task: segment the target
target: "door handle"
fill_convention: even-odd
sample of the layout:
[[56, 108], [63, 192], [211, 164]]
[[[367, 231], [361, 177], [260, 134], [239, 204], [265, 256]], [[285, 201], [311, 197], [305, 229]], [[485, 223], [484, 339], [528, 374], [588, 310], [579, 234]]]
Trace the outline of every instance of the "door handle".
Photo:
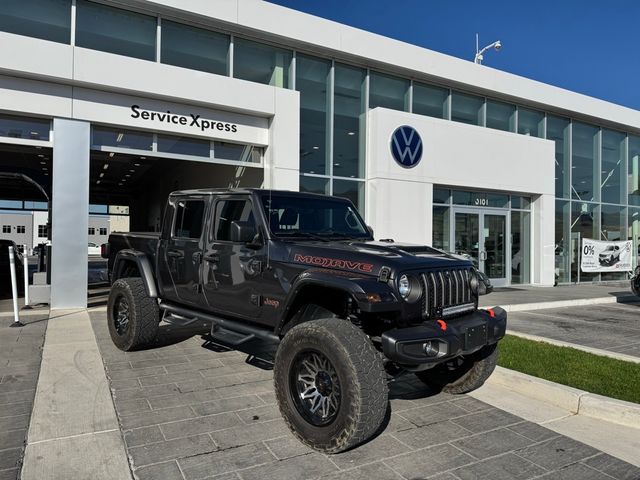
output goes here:
[[215, 254], [211, 255], [207, 255], [203, 257], [205, 261], [214, 263], [219, 262], [220, 258], [219, 255]]
[[175, 258], [183, 256], [181, 255], [183, 254], [179, 251], [175, 250], [171, 250], [167, 251], [166, 255], [169, 257]]
[[486, 261], [487, 257], [487, 255], [486, 251], [481, 251], [480, 254], [480, 260], [485, 261]]

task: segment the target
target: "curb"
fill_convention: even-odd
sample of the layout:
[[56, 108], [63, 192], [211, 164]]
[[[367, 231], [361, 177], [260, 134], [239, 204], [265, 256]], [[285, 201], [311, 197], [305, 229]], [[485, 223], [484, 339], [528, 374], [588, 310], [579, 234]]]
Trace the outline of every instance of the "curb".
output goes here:
[[[565, 300], [517, 304], [503, 305], [499, 306], [508, 312], [529, 311], [576, 306], [581, 306], [616, 303], [628, 303], [639, 302], [640, 298], [630, 294], [619, 297], [612, 296], [592, 298]], [[481, 308], [492, 308], [492, 307], [481, 305]]]
[[640, 429], [640, 404], [610, 398], [552, 382], [498, 366], [486, 383], [494, 384], [532, 398], [554, 405], [576, 415], [581, 415], [634, 428]]
[[561, 347], [567, 347], [593, 354], [627, 362], [640, 364], [640, 357], [633, 356], [621, 353], [613, 352], [597, 348], [584, 346], [577, 344], [567, 342], [525, 333], [523, 333], [507, 329], [507, 334], [538, 342], [542, 342]]

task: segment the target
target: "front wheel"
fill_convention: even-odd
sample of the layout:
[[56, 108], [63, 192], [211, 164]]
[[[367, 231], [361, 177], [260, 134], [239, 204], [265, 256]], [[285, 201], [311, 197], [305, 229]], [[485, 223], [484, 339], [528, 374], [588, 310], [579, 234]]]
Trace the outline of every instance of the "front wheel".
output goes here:
[[112, 285], [108, 301], [107, 314], [109, 332], [113, 342], [118, 348], [124, 351], [131, 351], [149, 344], [156, 338], [159, 327], [159, 308], [155, 299], [148, 296], [143, 282], [141, 278], [124, 278], [116, 281]]
[[326, 453], [337, 453], [353, 447], [369, 439], [383, 423], [388, 405], [388, 389], [386, 377], [380, 356], [364, 333], [346, 320], [338, 319], [321, 319], [300, 324], [294, 327], [286, 334], [277, 351], [274, 364], [274, 385], [279, 408], [287, 424], [296, 437], [311, 448]]
[[492, 344], [484, 347], [471, 355], [464, 357], [459, 357], [443, 363], [425, 371], [417, 372], [416, 375], [422, 382], [441, 391], [452, 394], [461, 394], [470, 392], [482, 386], [493, 372], [497, 364], [498, 352], [498, 348], [497, 344]]

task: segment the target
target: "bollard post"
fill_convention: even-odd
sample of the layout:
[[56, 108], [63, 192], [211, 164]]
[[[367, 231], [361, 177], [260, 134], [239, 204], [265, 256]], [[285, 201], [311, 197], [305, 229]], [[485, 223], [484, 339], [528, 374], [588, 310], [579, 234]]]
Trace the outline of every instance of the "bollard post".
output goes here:
[[25, 326], [19, 321], [18, 306], [17, 279], [16, 277], [15, 258], [13, 246], [9, 246], [9, 258], [11, 279], [12, 289], [13, 305], [14, 315], [14, 321], [10, 327], [18, 327]]
[[24, 284], [24, 304], [23, 309], [33, 309], [30, 305], [29, 294], [29, 277], [28, 260], [27, 247], [26, 243], [23, 247], [23, 262]]

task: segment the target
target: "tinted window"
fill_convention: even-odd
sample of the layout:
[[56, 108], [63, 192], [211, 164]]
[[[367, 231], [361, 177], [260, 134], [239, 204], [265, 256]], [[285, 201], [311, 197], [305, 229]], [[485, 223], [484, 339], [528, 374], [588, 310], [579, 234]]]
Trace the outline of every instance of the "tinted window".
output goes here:
[[287, 50], [238, 38], [234, 39], [234, 62], [233, 77], [274, 86], [288, 88], [289, 86], [289, 69], [292, 57], [292, 52]]
[[173, 236], [179, 238], [186, 238], [199, 239], [202, 231], [203, 217], [205, 204], [204, 201], [179, 201], [176, 206], [174, 230]]
[[157, 19], [154, 17], [90, 2], [78, 0], [77, 7], [76, 45], [82, 47], [153, 61], [156, 55], [156, 41]]
[[359, 238], [369, 237], [369, 232], [355, 209], [350, 202], [325, 197], [309, 198], [298, 196], [265, 195], [262, 199], [265, 214], [269, 221], [271, 232], [279, 236], [293, 236], [303, 238], [318, 239], [318, 237]]
[[214, 32], [169, 21], [163, 19], [162, 24], [161, 47], [161, 59], [162, 63], [223, 75], [227, 75], [227, 60], [230, 40], [228, 36]]
[[216, 206], [215, 225], [215, 238], [219, 241], [231, 241], [231, 224], [235, 221], [249, 222], [254, 223], [254, 219], [250, 202], [243, 199], [241, 200], [227, 200], [218, 202]]
[[0, 30], [12, 33], [63, 43], [70, 43], [71, 5], [71, 0], [16, 0], [1, 2], [0, 15]]

